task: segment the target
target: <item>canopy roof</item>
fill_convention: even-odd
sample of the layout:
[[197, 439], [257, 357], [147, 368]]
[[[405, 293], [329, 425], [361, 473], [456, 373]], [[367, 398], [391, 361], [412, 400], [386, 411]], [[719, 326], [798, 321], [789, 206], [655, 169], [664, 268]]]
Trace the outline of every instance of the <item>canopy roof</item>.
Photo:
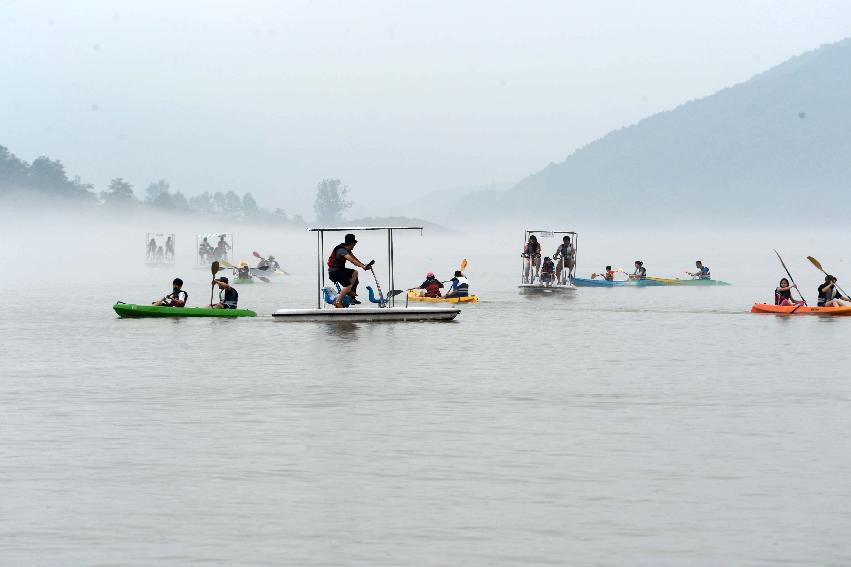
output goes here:
[[422, 231], [424, 227], [414, 226], [409, 227], [393, 226], [389, 226], [387, 227], [321, 227], [309, 228], [308, 231], [323, 232], [356, 231], [394, 230], [418, 230]]
[[199, 238], [210, 238], [214, 237], [217, 238], [221, 236], [230, 237], [232, 237], [232, 233], [222, 232], [218, 232], [214, 233], [200, 233], [196, 236]]
[[563, 234], [579, 234], [573, 231], [559, 230], [531, 230], [527, 229], [526, 232], [529, 233], [540, 233]]

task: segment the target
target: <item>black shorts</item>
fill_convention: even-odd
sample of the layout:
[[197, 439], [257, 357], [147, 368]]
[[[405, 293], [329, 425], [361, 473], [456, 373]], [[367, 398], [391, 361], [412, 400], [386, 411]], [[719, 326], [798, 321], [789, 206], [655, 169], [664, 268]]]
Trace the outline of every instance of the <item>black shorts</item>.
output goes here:
[[352, 277], [356, 271], [353, 269], [345, 268], [341, 268], [335, 270], [329, 271], [329, 279], [333, 282], [338, 284], [343, 287], [347, 287], [351, 285]]

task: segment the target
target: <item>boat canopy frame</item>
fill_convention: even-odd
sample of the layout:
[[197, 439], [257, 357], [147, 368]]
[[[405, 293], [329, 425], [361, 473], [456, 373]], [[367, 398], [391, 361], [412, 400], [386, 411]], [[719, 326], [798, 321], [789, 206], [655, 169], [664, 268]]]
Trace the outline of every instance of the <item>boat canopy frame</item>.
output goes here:
[[[176, 248], [176, 235], [172, 232], [147, 232], [145, 245], [146, 251], [146, 262], [151, 262], [155, 260], [155, 256], [151, 257], [149, 252], [148, 252], [150, 240], [153, 238], [158, 247], [161, 245], [164, 249], [164, 257], [163, 261], [157, 263], [168, 264], [175, 264]], [[168, 250], [164, 248], [169, 237], [171, 238], [173, 248], [170, 257]]]
[[[576, 271], [578, 252], [578, 232], [567, 230], [540, 230], [524, 229], [523, 246], [527, 243], [530, 235], [535, 235], [540, 238], [551, 238], [557, 235], [563, 235], [572, 236], [572, 243], [574, 247], [574, 263], [572, 271], [574, 275]], [[562, 270], [562, 274], [568, 273], [568, 276], [562, 278], [563, 281], [557, 282], [561, 285], [566, 285], [572, 277], [567, 270]], [[524, 281], [525, 267], [526, 262], [524, 257], [521, 269], [521, 284]], [[542, 260], [543, 258], [543, 244], [542, 247]], [[530, 273], [532, 272], [530, 267]]]
[[[386, 231], [387, 239], [388, 277], [387, 281], [388, 287], [388, 293], [395, 289], [394, 260], [394, 231], [418, 230], [422, 236], [423, 227], [417, 226], [369, 227], [320, 227], [308, 228], [308, 232], [317, 232], [317, 309], [324, 309], [323, 293], [326, 286], [326, 275], [324, 258], [325, 232], [349, 232], [353, 233], [367, 231]], [[395, 307], [395, 296], [386, 298], [390, 307]]]
[[226, 254], [225, 259], [232, 258], [232, 253], [234, 250], [234, 234], [229, 232], [212, 232], [210, 233], [200, 233], [196, 234], [196, 241], [194, 253], [196, 260], [196, 266], [203, 266], [208, 267], [212, 262], [201, 259], [199, 252], [201, 242], [206, 238], [209, 244], [215, 248], [215, 243], [210, 243], [208, 239], [213, 238], [217, 239], [224, 237], [225, 241], [230, 247], [231, 255]]

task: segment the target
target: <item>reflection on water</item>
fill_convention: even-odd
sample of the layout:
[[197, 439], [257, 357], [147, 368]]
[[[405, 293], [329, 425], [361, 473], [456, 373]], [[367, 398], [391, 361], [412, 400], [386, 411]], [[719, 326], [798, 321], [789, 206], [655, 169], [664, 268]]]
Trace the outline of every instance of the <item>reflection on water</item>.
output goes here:
[[[851, 528], [847, 422], [851, 385], [845, 376], [851, 352], [842, 347], [851, 319], [759, 317], [746, 311], [770, 287], [585, 289], [559, 296], [518, 295], [513, 274], [475, 277], [482, 303], [464, 306], [456, 323], [272, 322], [275, 308], [311, 306], [313, 283], [307, 280], [241, 290], [239, 303], [265, 316], [254, 319], [117, 320], [102, 297], [149, 298], [151, 283], [128, 284], [119, 277], [75, 290], [88, 301], [65, 301], [62, 289], [44, 286], [12, 292], [0, 325], [5, 348], [0, 395], [0, 463], [2, 556], [7, 564], [188, 563], [325, 565], [330, 564], [765, 564], [848, 564], [851, 552], [843, 537]], [[186, 279], [196, 298], [208, 276]]]

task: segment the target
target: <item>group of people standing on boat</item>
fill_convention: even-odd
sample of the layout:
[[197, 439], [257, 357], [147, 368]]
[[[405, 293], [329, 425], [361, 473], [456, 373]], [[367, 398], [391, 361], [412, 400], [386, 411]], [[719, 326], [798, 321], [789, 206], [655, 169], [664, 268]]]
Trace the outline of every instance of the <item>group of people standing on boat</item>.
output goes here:
[[158, 263], [169, 262], [174, 262], [175, 258], [175, 250], [174, 239], [170, 234], [166, 239], [164, 245], [159, 245], [155, 237], [151, 237], [147, 243], [146, 254], [146, 261]]
[[530, 234], [521, 255], [524, 259], [523, 284], [533, 284], [537, 276], [541, 284], [548, 285], [562, 281], [562, 273], [567, 269], [566, 279], [572, 278], [575, 264], [576, 249], [569, 236], [565, 235], [552, 256], [543, 256], [542, 246], [535, 234]]
[[221, 234], [218, 241], [215, 246], [210, 244], [207, 237], [204, 237], [199, 245], [198, 255], [201, 262], [204, 263], [211, 263], [214, 261], [228, 260], [228, 254], [232, 247], [227, 241], [225, 234]]

